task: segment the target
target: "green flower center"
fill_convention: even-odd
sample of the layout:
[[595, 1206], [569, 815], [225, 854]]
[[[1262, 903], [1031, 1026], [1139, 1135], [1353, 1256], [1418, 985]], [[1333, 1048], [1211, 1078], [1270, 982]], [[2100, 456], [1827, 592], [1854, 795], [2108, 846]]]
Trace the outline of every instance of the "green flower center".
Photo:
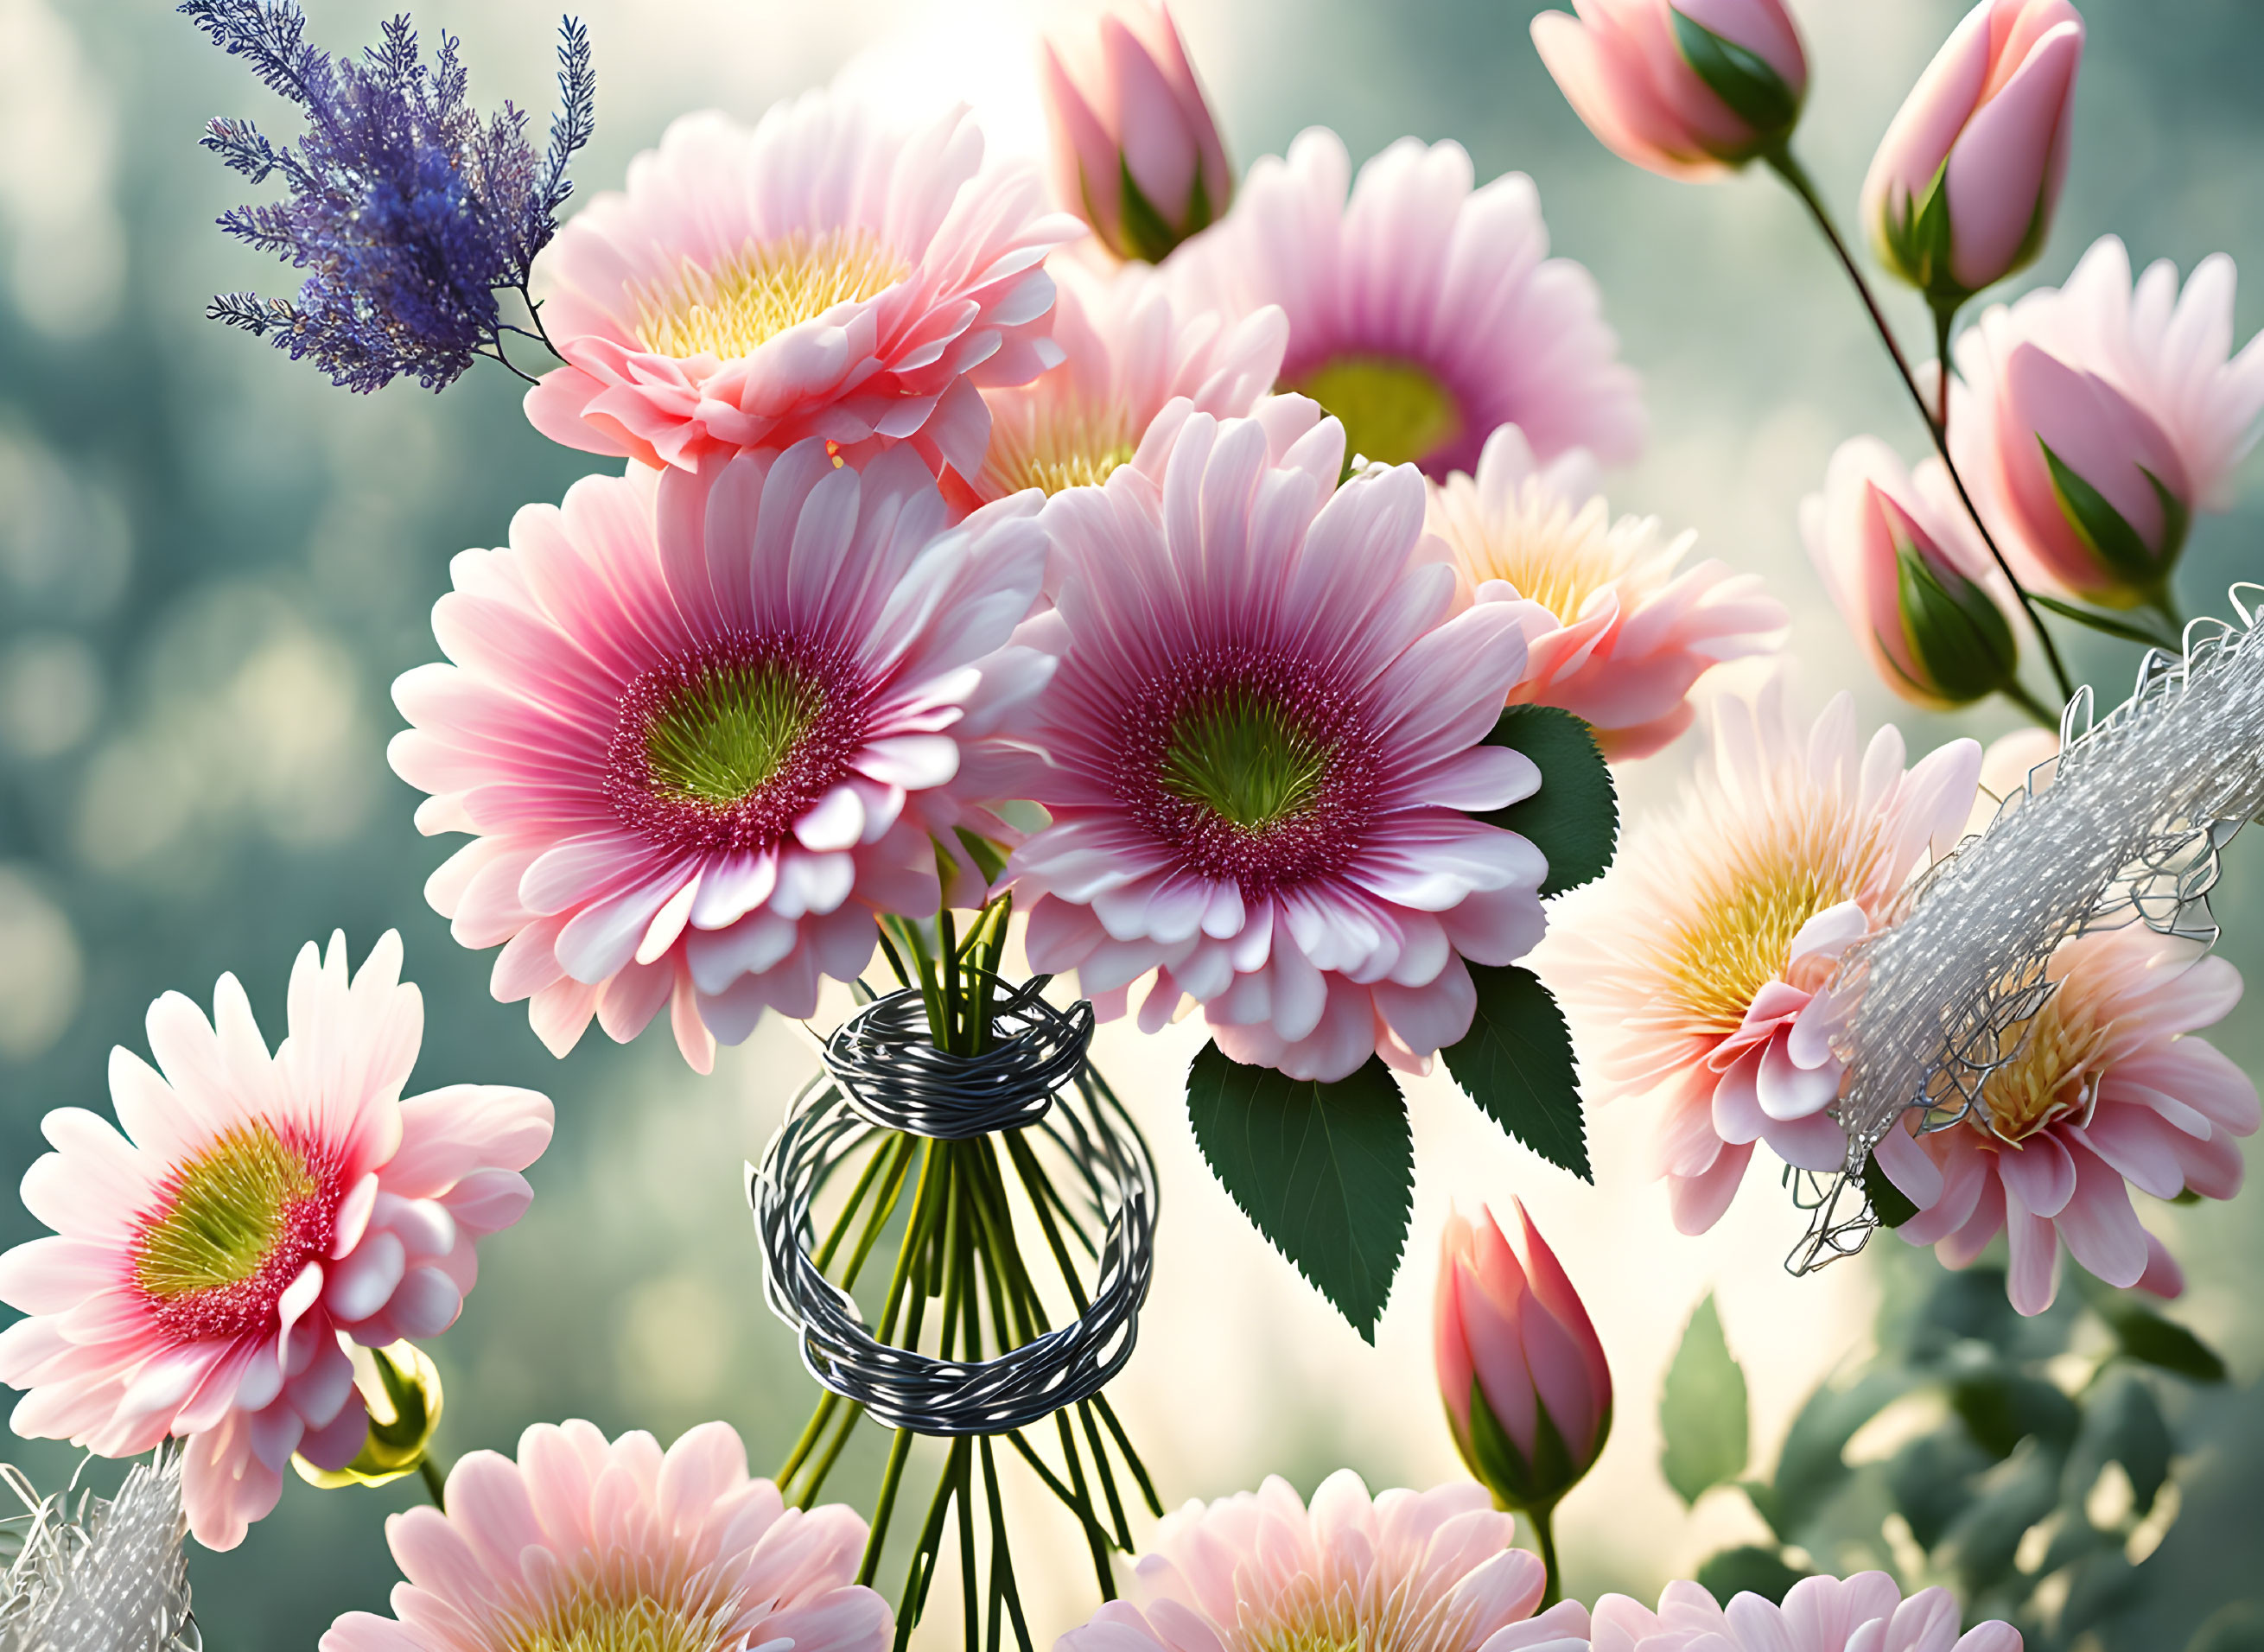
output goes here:
[[824, 688], [816, 675], [790, 658], [772, 657], [753, 662], [722, 663], [681, 684], [656, 708], [645, 729], [645, 756], [652, 787], [663, 798], [726, 808], [748, 797], [777, 776], [825, 707]]
[[169, 1301], [250, 1281], [276, 1251], [294, 1209], [316, 1195], [321, 1183], [302, 1157], [263, 1120], [233, 1129], [176, 1171], [171, 1204], [143, 1229], [134, 1260], [136, 1284], [149, 1297]]
[[1314, 400], [1345, 427], [1348, 453], [1388, 465], [1425, 460], [1461, 432], [1463, 420], [1453, 394], [1430, 372], [1404, 359], [1347, 354], [1327, 360], [1286, 387]]
[[1257, 833], [1311, 811], [1321, 796], [1335, 745], [1270, 696], [1237, 687], [1186, 707], [1172, 722], [1162, 755], [1160, 781], [1165, 792], [1203, 808], [1244, 831]]

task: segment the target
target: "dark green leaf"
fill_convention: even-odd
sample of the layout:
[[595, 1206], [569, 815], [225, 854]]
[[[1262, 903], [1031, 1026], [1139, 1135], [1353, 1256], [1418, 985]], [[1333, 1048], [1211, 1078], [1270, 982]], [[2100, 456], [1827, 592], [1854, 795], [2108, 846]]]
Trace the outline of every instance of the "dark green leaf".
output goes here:
[[1404, 1246], [1411, 1212], [1412, 1142], [1404, 1099], [1388, 1069], [1375, 1056], [1350, 1077], [1332, 1085], [1294, 1080], [1270, 1069], [1242, 1065], [1208, 1044], [1192, 1063], [1187, 1090], [1189, 1115], [1198, 1145], [1222, 1184], [1258, 1228], [1370, 1343]]
[[1965, 1424], [1975, 1444], [1996, 1459], [2010, 1455], [2021, 1440], [2031, 1437], [2058, 1451], [2073, 1441], [2080, 1417], [2075, 1403], [2057, 1388], [2047, 1381], [1999, 1367], [1978, 1371], [1960, 1377], [1949, 1388], [1950, 1405]]
[[1788, 1431], [1772, 1486], [1751, 1488], [1755, 1505], [1781, 1539], [1791, 1542], [1844, 1482], [1849, 1471], [1842, 1455], [1848, 1441], [1861, 1426], [1918, 1381], [1912, 1373], [1892, 1367], [1871, 1370], [1845, 1387], [1823, 1386], [1810, 1395]]
[[1888, 1491], [1921, 1549], [1931, 1551], [1973, 1499], [1973, 1480], [1990, 1467], [1993, 1460], [1972, 1443], [1961, 1425], [1953, 1425], [1910, 1441], [1900, 1449], [1887, 1466]]
[[1764, 1547], [1747, 1546], [1719, 1552], [1702, 1564], [1695, 1580], [1725, 1607], [1738, 1593], [1750, 1592], [1779, 1605], [1793, 1585], [1809, 1574], [1789, 1566], [1777, 1553]]
[[2142, 591], [2154, 589], [2166, 575], [2178, 545], [2168, 539], [2167, 492], [2157, 480], [2154, 485], [2166, 502], [2166, 543], [2162, 553], [2147, 547], [2134, 525], [2090, 482], [2064, 463], [2039, 435], [2038, 438], [2062, 511], [2080, 539], [2125, 583]]
[[1748, 1453], [1748, 1397], [1743, 1372], [1727, 1347], [1714, 1297], [1710, 1293], [1694, 1310], [1664, 1380], [1659, 1414], [1662, 1439], [1661, 1471], [1668, 1483], [1687, 1505], [1694, 1504], [1707, 1489], [1735, 1480], [1744, 1471]]
[[1542, 786], [1533, 795], [1477, 818], [1526, 837], [1538, 847], [1548, 862], [1549, 874], [1539, 892], [1545, 896], [1560, 894], [1599, 877], [1612, 863], [1618, 825], [1616, 796], [1609, 768], [1588, 724], [1556, 706], [1506, 706], [1484, 743], [1520, 751], [1541, 770]]
[[2126, 1296], [2102, 1287], [2086, 1293], [2091, 1305], [2113, 1331], [2124, 1356], [2199, 1381], [2213, 1383], [2224, 1381], [2227, 1371], [2221, 1359], [2189, 1330]]
[[1859, 1179], [1872, 1212], [1883, 1224], [1890, 1228], [1898, 1228], [1917, 1214], [1917, 1206], [1891, 1180], [1874, 1158], [1867, 1158]]
[[2062, 1457], [2031, 1440], [1990, 1476], [1985, 1490], [1945, 1535], [1945, 1544], [1968, 1598], [1998, 1583], [2012, 1570], [2021, 1542], [2028, 1529], [2045, 1518], [2057, 1505]]
[[2071, 1641], [2135, 1603], [2142, 1585], [2137, 1571], [2120, 1552], [2108, 1550], [2083, 1560], [2072, 1575], [2057, 1625], [2059, 1634]]
[[2081, 1431], [2068, 1468], [2065, 1495], [2069, 1500], [2082, 1500], [2108, 1462], [2120, 1462], [2130, 1483], [2135, 1513], [2142, 1517], [2150, 1511], [2169, 1474], [2174, 1446], [2166, 1420], [2149, 1385], [2128, 1371], [2093, 1393], [2084, 1408]]
[[1681, 55], [1695, 73], [1756, 134], [1756, 149], [1789, 131], [1797, 119], [1801, 98], [1762, 57], [1704, 27], [1678, 10], [1670, 9]]
[[1544, 985], [1531, 972], [1516, 966], [1494, 967], [1469, 966], [1478, 1000], [1470, 1029], [1462, 1040], [1442, 1053], [1450, 1074], [1479, 1106], [1510, 1134], [1547, 1160], [1592, 1182], [1571, 1036], [1562, 1012]]

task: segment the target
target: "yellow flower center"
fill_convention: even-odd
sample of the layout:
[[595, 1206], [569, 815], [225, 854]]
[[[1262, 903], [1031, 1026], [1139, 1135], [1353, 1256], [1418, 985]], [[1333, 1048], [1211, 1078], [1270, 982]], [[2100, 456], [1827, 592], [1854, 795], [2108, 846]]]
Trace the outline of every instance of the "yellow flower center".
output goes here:
[[1333, 358], [1284, 387], [1314, 399], [1345, 426], [1348, 453], [1383, 465], [1422, 461], [1461, 433], [1463, 420], [1455, 397], [1435, 375], [1413, 363], [1400, 359], [1355, 355]]
[[772, 242], [751, 244], [711, 271], [686, 259], [675, 286], [641, 294], [635, 336], [649, 351], [680, 359], [708, 355], [721, 360], [742, 359], [778, 333], [821, 315], [838, 304], [869, 299], [910, 274], [911, 267], [869, 230], [847, 228], [812, 235], [799, 229]]
[[997, 419], [984, 468], [987, 481], [1002, 495], [1035, 487], [1050, 496], [1073, 487], [1099, 485], [1135, 455], [1136, 443], [1128, 412], [1121, 406], [1099, 408], [1073, 404], [1037, 406], [1026, 424], [1008, 417]]
[[660, 1598], [641, 1590], [628, 1596], [609, 1590], [593, 1592], [555, 1605], [539, 1619], [519, 1627], [501, 1645], [497, 1652], [722, 1652], [736, 1603]]
[[1623, 573], [1649, 542], [1649, 524], [1633, 518], [1613, 525], [1604, 500], [1594, 497], [1576, 509], [1535, 477], [1523, 484], [1514, 513], [1507, 522], [1484, 522], [1476, 516], [1475, 501], [1450, 503], [1445, 534], [1458, 564], [1472, 586], [1501, 579], [1567, 625], [1577, 619], [1591, 596]]
[[1796, 935], [1814, 915], [1857, 895], [1876, 851], [1876, 829], [1856, 833], [1838, 807], [1819, 797], [1804, 808], [1790, 799], [1756, 841], [1734, 844], [1698, 888], [1685, 916], [1673, 925], [1666, 945], [1666, 996], [1682, 1011], [1694, 1030], [1724, 1037], [1739, 1028], [1748, 1005], [1764, 985], [1784, 975]]
[[141, 1289], [150, 1297], [168, 1301], [240, 1284], [258, 1274], [285, 1234], [294, 1210], [318, 1192], [320, 1183], [303, 1158], [264, 1121], [255, 1120], [231, 1130], [173, 1174], [171, 1200], [144, 1228], [134, 1252], [134, 1278]]
[[1983, 1083], [1980, 1102], [1990, 1128], [2006, 1141], [2021, 1142], [2063, 1119], [2083, 1113], [2090, 1105], [2098, 1075], [2095, 1066], [2108, 1042], [2108, 1028], [2093, 1018], [2084, 995], [2057, 989], [2035, 1016], [2004, 1030], [1998, 1037], [1999, 1056], [2006, 1064], [1992, 1070]]

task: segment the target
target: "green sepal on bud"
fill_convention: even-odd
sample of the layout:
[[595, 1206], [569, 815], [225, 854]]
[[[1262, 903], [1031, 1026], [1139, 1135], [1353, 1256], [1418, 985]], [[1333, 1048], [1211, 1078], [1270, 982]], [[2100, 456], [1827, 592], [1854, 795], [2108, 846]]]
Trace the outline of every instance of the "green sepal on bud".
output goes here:
[[426, 1353], [403, 1340], [383, 1349], [352, 1349], [356, 1384], [370, 1416], [368, 1435], [361, 1452], [342, 1470], [323, 1470], [294, 1454], [293, 1467], [306, 1482], [322, 1489], [382, 1485], [418, 1471], [440, 1419], [444, 1395], [438, 1369]]
[[1925, 676], [1912, 688], [1952, 705], [1964, 705], [2004, 689], [2016, 677], [2018, 646], [2004, 614], [1986, 591], [1952, 569], [1929, 562], [1910, 540], [1896, 533], [1898, 607], [1914, 659]]
[[[1160, 264], [1178, 245], [1210, 226], [1215, 216], [1199, 164], [1192, 181], [1184, 223], [1174, 228], [1135, 181], [1128, 161], [1120, 157], [1118, 183], [1120, 206], [1117, 253], [1129, 259]], [[1088, 221], [1102, 221], [1096, 214], [1087, 212]]]
[[1742, 155], [1718, 157], [1735, 162], [1752, 158], [1782, 144], [1798, 120], [1803, 98], [1763, 57], [1726, 39], [1670, 5], [1678, 47], [1691, 69], [1755, 134]]
[[1562, 1434], [1536, 1393], [1535, 1445], [1530, 1458], [1521, 1452], [1491, 1409], [1477, 1380], [1471, 1382], [1468, 1438], [1449, 1418], [1450, 1431], [1468, 1468], [1491, 1493], [1497, 1506], [1502, 1510], [1545, 1516], [1585, 1474], [1600, 1455], [1609, 1434], [1613, 1417], [1607, 1402], [1600, 1420], [1593, 1449], [1586, 1460], [1576, 1463]]
[[[1925, 295], [1938, 312], [1954, 311], [1977, 290], [1959, 280], [1953, 272], [1953, 227], [1948, 188], [1948, 162], [1945, 157], [1922, 195], [1898, 202], [1890, 197], [1880, 209], [1873, 236], [1875, 249], [1884, 267]], [[1997, 279], [2031, 263], [2040, 252], [2050, 227], [2050, 195], [2039, 196], [2021, 243]]]
[[2086, 592], [2092, 599], [2109, 605], [2131, 606], [2153, 599], [2167, 582], [2191, 526], [2188, 506], [2149, 468], [2137, 467], [2156, 492], [2163, 518], [2162, 545], [2150, 549], [2135, 526], [2098, 489], [2069, 466], [2039, 437], [2054, 493], [2064, 518], [2083, 543], [2121, 583], [2123, 589], [2108, 592]]

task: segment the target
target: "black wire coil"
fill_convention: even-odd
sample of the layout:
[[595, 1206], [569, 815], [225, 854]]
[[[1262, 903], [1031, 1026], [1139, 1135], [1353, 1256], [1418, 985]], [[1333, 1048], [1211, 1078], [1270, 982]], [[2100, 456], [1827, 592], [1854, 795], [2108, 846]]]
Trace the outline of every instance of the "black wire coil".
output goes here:
[[[765, 1293], [770, 1308], [799, 1334], [805, 1366], [824, 1388], [861, 1405], [882, 1425], [934, 1435], [998, 1434], [1019, 1430], [1095, 1394], [1129, 1360], [1152, 1272], [1157, 1179], [1152, 1156], [1135, 1122], [1085, 1065], [1093, 1013], [1084, 1002], [1063, 1012], [1038, 999], [1038, 982], [1008, 993], [994, 1015], [995, 1043], [980, 1056], [956, 1056], [933, 1048], [920, 995], [902, 990], [866, 1005], [826, 1042], [826, 1072], [804, 1087], [749, 1179], [749, 1197], [765, 1260]], [[984, 1361], [946, 1360], [877, 1340], [849, 1293], [825, 1278], [813, 1257], [812, 1201], [832, 1172], [883, 1130], [954, 1141], [1020, 1127], [1042, 1133], [1076, 1171], [1071, 1198], [1080, 1196], [1105, 1230], [1088, 1308], [1075, 1320]]]
[[925, 1003], [919, 992], [907, 989], [877, 999], [847, 1019], [825, 1042], [823, 1059], [832, 1077], [864, 1119], [886, 1128], [935, 1140], [963, 1140], [1034, 1125], [1049, 1109], [1057, 1092], [1082, 1071], [1095, 1025], [1091, 1004], [1080, 1001], [1063, 1012], [1039, 996], [1049, 978], [1040, 976], [1006, 991], [992, 1010], [990, 1047], [976, 1058], [953, 1054], [934, 1047]]

